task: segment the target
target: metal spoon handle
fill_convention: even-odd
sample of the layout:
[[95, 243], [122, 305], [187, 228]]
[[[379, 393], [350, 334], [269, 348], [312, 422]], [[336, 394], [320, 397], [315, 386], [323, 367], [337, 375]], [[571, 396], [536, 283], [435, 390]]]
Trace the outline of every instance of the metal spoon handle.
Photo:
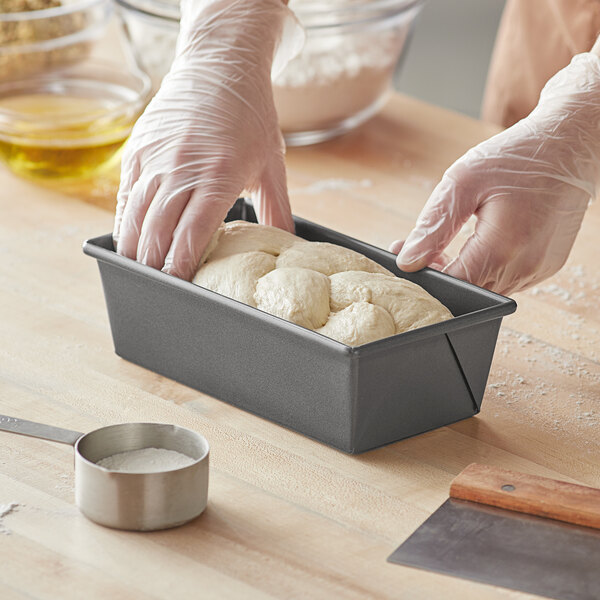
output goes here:
[[51, 441], [73, 445], [84, 434], [79, 432], [43, 424], [0, 414], [0, 431], [10, 432], [43, 439]]

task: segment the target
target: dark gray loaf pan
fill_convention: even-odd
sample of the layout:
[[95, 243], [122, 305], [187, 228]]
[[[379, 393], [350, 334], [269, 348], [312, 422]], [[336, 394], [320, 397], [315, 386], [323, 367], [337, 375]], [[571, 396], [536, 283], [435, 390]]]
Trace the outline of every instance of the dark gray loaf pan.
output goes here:
[[[472, 416], [479, 411], [502, 318], [517, 309], [514, 301], [429, 269], [410, 274], [398, 271], [392, 254], [300, 218], [295, 218], [297, 234], [307, 240], [330, 242], [356, 250], [397, 274], [422, 286], [451, 310], [455, 318], [357, 347], [348, 346], [307, 329], [115, 254], [111, 234], [85, 241], [83, 251], [98, 260], [116, 353], [125, 359], [346, 452], [359, 453]], [[254, 211], [248, 201], [239, 200], [229, 213], [228, 220], [242, 219], [256, 223]]]

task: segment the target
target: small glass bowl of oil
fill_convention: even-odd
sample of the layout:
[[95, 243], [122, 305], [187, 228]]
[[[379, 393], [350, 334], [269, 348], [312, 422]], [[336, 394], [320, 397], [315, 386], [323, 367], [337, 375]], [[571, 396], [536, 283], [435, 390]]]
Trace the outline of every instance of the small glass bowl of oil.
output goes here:
[[14, 173], [24, 177], [41, 180], [79, 179], [89, 177], [112, 165], [138, 117], [148, 102], [151, 84], [148, 76], [140, 71], [125, 70], [120, 65], [94, 59], [25, 79], [0, 80], [0, 157]]

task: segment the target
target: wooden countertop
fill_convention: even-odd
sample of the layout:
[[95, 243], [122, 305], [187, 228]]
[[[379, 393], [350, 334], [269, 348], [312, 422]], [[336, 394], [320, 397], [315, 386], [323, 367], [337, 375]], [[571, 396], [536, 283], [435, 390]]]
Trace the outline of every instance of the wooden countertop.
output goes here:
[[[481, 413], [471, 419], [358, 456], [345, 455], [120, 359], [114, 354], [99, 277], [94, 261], [80, 252], [83, 239], [111, 231], [115, 178], [107, 177], [86, 189], [72, 187], [67, 195], [18, 180], [2, 169], [0, 181], [0, 412], [83, 431], [116, 422], [145, 420], [177, 423], [204, 433], [211, 444], [211, 475], [208, 510], [198, 519], [181, 529], [145, 534], [111, 531], [87, 521], [74, 506], [72, 448], [0, 432], [0, 514], [13, 502], [13, 510], [0, 518], [0, 599], [13, 599], [254, 598], [320, 598], [503, 599], [530, 596], [385, 563], [388, 555], [447, 498], [450, 480], [472, 460], [600, 487], [600, 316], [597, 298], [600, 276], [597, 260], [600, 205], [591, 206], [569, 262], [559, 275], [528, 292], [516, 295], [518, 312], [504, 321]], [[424, 201], [446, 167], [472, 145], [495, 132], [491, 126], [397, 95], [373, 121], [350, 135], [316, 147], [288, 150], [289, 182], [295, 213], [380, 246], [407, 234]]]

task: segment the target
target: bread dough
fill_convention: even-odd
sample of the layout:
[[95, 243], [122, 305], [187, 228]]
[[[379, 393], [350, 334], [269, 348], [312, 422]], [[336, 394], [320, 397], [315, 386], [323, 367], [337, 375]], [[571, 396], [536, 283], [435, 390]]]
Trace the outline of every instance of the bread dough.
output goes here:
[[381, 273], [392, 275], [392, 273], [377, 263], [358, 253], [349, 249], [329, 243], [320, 242], [297, 241], [277, 257], [277, 268], [286, 267], [301, 267], [315, 270], [328, 276], [343, 271], [359, 271]]
[[284, 250], [300, 239], [296, 236], [279, 228], [254, 224], [243, 221], [234, 221], [224, 225], [216, 232], [208, 246], [212, 251], [205, 253], [206, 259], [213, 261], [228, 256], [253, 251], [266, 253], [276, 257]]
[[367, 302], [380, 306], [386, 310], [394, 321], [396, 329], [395, 333], [399, 333], [435, 323], [451, 318], [451, 313], [438, 301], [430, 295], [421, 287], [405, 279], [393, 276], [376, 273], [367, 273], [356, 271], [350, 271], [335, 274], [330, 277], [331, 285], [331, 311], [336, 312], [342, 310], [356, 302]]
[[316, 331], [351, 346], [357, 346], [396, 334], [395, 324], [390, 314], [384, 309], [376, 305], [365, 302], [356, 302], [337, 312], [332, 312], [326, 324]]
[[254, 297], [258, 281], [276, 268], [276, 259], [274, 255], [263, 252], [252, 251], [229, 255], [206, 263], [197, 273], [193, 279], [193, 283], [207, 288], [223, 295], [256, 307], [256, 303]]
[[235, 221], [222, 225], [209, 244], [203, 262], [193, 281], [197, 284], [318, 332], [353, 347], [451, 318], [452, 314], [437, 300], [416, 284], [396, 276], [377, 263], [358, 253], [336, 245], [323, 242], [309, 242], [277, 228], [248, 223], [244, 221]]
[[256, 287], [255, 299], [257, 308], [293, 322], [309, 329], [316, 329], [323, 326], [328, 320], [330, 311], [329, 292], [330, 283], [328, 277], [312, 269], [298, 268], [276, 268], [259, 280]]

